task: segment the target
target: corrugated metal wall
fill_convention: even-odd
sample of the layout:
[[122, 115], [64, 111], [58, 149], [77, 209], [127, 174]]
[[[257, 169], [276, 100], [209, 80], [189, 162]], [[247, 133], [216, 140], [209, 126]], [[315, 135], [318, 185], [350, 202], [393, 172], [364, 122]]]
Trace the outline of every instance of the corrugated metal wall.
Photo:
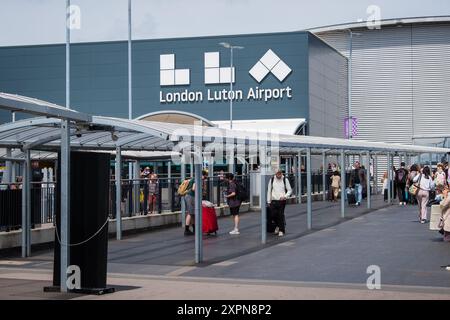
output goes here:
[[348, 113], [347, 94], [347, 59], [314, 36], [311, 35], [309, 41], [309, 65], [308, 70], [309, 80], [308, 84], [309, 96], [309, 134], [314, 136], [333, 137], [344, 138], [344, 119]]
[[[354, 29], [353, 43], [352, 72], [352, 115], [358, 117], [359, 133], [356, 139], [405, 143], [412, 143], [412, 135], [449, 133], [450, 129], [447, 115], [450, 107], [450, 24], [421, 24], [398, 27], [383, 27], [378, 30]], [[345, 30], [319, 33], [315, 34], [345, 55], [349, 57], [349, 32]]]
[[[352, 115], [358, 118], [359, 133], [354, 139], [403, 143], [411, 144], [413, 135], [442, 134], [450, 134], [450, 124], [448, 120], [448, 113], [450, 109], [450, 24], [418, 24], [399, 27], [383, 27], [379, 30], [353, 29], [353, 34], [352, 57], [352, 94], [351, 103]], [[343, 30], [319, 33], [315, 34], [348, 57], [350, 48], [349, 31]], [[381, 155], [378, 159], [379, 170], [377, 180], [379, 184], [382, 173], [386, 170], [387, 158]], [[394, 164], [398, 167], [400, 159], [395, 157]]]
[[414, 121], [413, 132], [414, 135], [428, 134], [441, 134], [445, 132], [450, 135], [450, 123], [449, 119], [450, 105], [450, 24], [441, 24], [439, 25], [433, 25], [413, 26], [411, 43], [412, 42], [413, 104]]

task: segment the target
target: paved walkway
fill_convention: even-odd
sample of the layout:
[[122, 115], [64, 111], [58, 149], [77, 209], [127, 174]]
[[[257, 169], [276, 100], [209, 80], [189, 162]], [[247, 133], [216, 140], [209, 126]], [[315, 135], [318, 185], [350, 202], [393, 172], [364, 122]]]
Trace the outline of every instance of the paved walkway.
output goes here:
[[[287, 235], [283, 238], [268, 235], [268, 246], [260, 246], [259, 213], [249, 213], [242, 216], [242, 235], [230, 237], [231, 218], [219, 219], [220, 231], [218, 236], [205, 238], [205, 264], [193, 265], [193, 237], [183, 237], [181, 228], [174, 228], [129, 236], [122, 241], [109, 241], [108, 282], [118, 289], [117, 293], [98, 297], [91, 296], [43, 294], [40, 289], [51, 281], [52, 255], [50, 251], [40, 253], [26, 260], [16, 258], [0, 261], [0, 299], [11, 298], [118, 299], [240, 299], [314, 299], [318, 298], [333, 299], [340, 298], [385, 299], [401, 298], [410, 299], [450, 299], [450, 273], [440, 266], [450, 264], [450, 248], [448, 243], [443, 243], [438, 233], [417, 222], [416, 207], [385, 206], [378, 198], [373, 205], [382, 209], [369, 213], [362, 207], [348, 208], [348, 219], [339, 219], [339, 205], [326, 202], [314, 202], [313, 231], [306, 230], [305, 205], [292, 205], [287, 208]], [[382, 290], [368, 290], [366, 286], [367, 275], [366, 270], [369, 265], [380, 266]]]

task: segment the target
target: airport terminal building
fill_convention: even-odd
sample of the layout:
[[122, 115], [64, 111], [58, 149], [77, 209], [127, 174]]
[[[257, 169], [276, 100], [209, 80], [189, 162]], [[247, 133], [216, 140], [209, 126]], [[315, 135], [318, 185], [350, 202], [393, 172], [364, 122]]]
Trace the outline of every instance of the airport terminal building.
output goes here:
[[379, 29], [369, 29], [365, 23], [354, 23], [315, 28], [309, 30], [350, 59], [351, 50], [351, 116], [358, 118], [358, 134], [354, 139], [399, 143], [444, 146], [450, 146], [450, 125], [448, 119], [450, 108], [450, 16], [428, 17], [393, 19], [381, 21]]
[[[441, 146], [450, 145], [448, 119], [450, 83], [450, 16], [383, 20], [378, 28], [369, 29], [364, 22], [321, 27], [298, 32], [144, 40], [137, 40], [132, 42], [132, 118], [186, 121], [185, 116], [226, 127], [230, 116], [230, 98], [233, 103], [233, 119], [236, 128], [248, 127], [267, 128], [267, 119], [277, 119], [270, 125], [284, 133], [306, 134], [320, 136], [344, 137], [344, 121], [350, 116], [357, 119], [357, 129], [352, 139]], [[128, 53], [126, 40], [117, 42], [77, 43], [71, 45], [71, 107], [80, 111], [116, 117], [128, 117]], [[65, 45], [52, 45], [0, 47], [0, 91], [33, 97], [65, 105]], [[224, 42], [245, 48], [233, 50], [233, 69], [230, 68], [230, 49], [219, 45]], [[11, 114], [1, 113], [0, 122], [11, 121]]]
[[[301, 32], [167, 39], [132, 41], [132, 117], [144, 119], [167, 113], [174, 115], [172, 119], [187, 116], [227, 126], [230, 118], [230, 99], [233, 105], [232, 112], [237, 126], [253, 125], [256, 129], [267, 128], [267, 119], [278, 119], [271, 125], [283, 133], [338, 137], [344, 137], [344, 119], [347, 113], [347, 58], [310, 32]], [[71, 69], [71, 107], [80, 111], [98, 115], [128, 118], [128, 50], [126, 40], [117, 42], [83, 43], [72, 44], [70, 53]], [[65, 104], [65, 44], [51, 45], [0, 47], [0, 91], [33, 97], [63, 105]], [[233, 68], [231, 68], [231, 50], [219, 44], [226, 43], [244, 48], [233, 50]], [[2, 122], [10, 121], [12, 115], [3, 113]]]

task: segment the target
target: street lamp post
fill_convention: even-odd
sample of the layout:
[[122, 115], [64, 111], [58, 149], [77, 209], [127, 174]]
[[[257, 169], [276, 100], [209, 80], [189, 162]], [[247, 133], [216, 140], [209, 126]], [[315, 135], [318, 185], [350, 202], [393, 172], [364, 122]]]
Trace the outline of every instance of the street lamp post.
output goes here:
[[[233, 90], [233, 49], [244, 49], [244, 47], [240, 46], [234, 46], [229, 43], [223, 42], [222, 42], [218, 44], [226, 48], [230, 49], [230, 95]], [[233, 113], [233, 99], [230, 98], [230, 129], [234, 128], [233, 127], [232, 125]]]

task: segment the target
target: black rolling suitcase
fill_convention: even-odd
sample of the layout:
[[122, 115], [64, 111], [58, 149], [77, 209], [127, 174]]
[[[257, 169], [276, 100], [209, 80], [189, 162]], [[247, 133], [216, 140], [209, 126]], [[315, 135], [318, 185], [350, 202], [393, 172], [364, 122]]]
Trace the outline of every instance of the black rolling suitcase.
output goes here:
[[276, 224], [273, 217], [272, 211], [269, 205], [266, 208], [266, 222], [267, 228], [266, 228], [268, 233], [272, 233], [275, 231], [276, 225]]
[[352, 190], [351, 191], [347, 193], [347, 198], [349, 206], [350, 205], [356, 204], [356, 197], [355, 192], [356, 191]]

